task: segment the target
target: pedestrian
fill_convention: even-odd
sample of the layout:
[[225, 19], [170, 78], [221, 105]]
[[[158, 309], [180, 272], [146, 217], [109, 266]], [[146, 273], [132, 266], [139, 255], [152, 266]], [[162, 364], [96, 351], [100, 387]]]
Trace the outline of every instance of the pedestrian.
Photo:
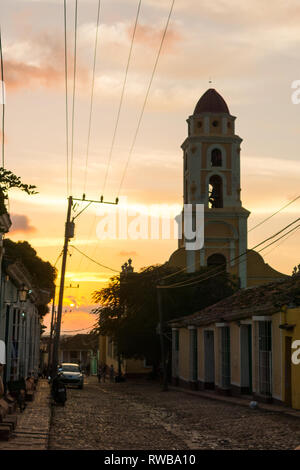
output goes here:
[[100, 363], [98, 367], [97, 375], [98, 379], [98, 383], [102, 382], [101, 381], [101, 379], [103, 368], [102, 364]]
[[110, 382], [113, 382], [114, 380], [114, 369], [113, 365], [111, 365], [109, 371]]
[[101, 377], [103, 378], [103, 382], [105, 383], [107, 371], [107, 366], [104, 362], [102, 369], [102, 373]]

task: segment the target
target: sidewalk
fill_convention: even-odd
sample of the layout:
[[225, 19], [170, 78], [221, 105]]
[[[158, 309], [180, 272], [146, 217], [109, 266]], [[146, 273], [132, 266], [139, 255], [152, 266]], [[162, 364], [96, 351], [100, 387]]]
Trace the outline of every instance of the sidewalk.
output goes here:
[[8, 441], [0, 441], [0, 451], [5, 450], [46, 450], [48, 446], [48, 439], [50, 427], [51, 410], [50, 401], [50, 391], [48, 383], [46, 379], [40, 379], [35, 394], [34, 400], [31, 402], [27, 402], [27, 407], [23, 413], [17, 412], [18, 421], [17, 426], [12, 435]]
[[[204, 398], [221, 402], [224, 402], [239, 406], [249, 407], [250, 401], [253, 401], [252, 397], [244, 396], [245, 397], [228, 396], [219, 394], [213, 390], [209, 391], [196, 391], [185, 388], [174, 386], [169, 386], [170, 390], [179, 392], [186, 393], [196, 396], [200, 398]], [[298, 418], [300, 418], [300, 411], [281, 405], [269, 404], [258, 402], [258, 409], [274, 413], [279, 413]]]

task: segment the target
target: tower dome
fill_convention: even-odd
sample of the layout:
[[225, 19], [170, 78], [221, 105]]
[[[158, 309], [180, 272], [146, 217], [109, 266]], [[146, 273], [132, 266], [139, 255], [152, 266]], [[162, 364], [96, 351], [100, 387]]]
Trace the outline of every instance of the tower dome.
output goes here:
[[219, 93], [214, 89], [208, 89], [202, 96], [199, 100], [196, 106], [194, 111], [194, 115], [195, 115], [207, 112], [216, 113], [221, 113], [230, 114], [229, 109], [225, 101]]

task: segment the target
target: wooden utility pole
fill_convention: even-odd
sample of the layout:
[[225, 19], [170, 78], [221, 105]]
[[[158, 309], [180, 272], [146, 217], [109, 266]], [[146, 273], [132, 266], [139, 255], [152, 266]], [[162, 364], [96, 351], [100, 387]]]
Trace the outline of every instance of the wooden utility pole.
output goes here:
[[57, 314], [56, 329], [54, 341], [53, 356], [53, 369], [52, 374], [56, 374], [57, 367], [58, 363], [58, 353], [60, 337], [61, 321], [62, 315], [63, 301], [64, 287], [67, 255], [69, 239], [74, 237], [74, 221], [71, 222], [71, 213], [73, 201], [72, 196], [69, 196], [68, 201], [67, 219], [65, 226], [65, 238], [63, 250], [60, 285], [58, 307]]
[[[68, 197], [68, 202], [67, 217], [65, 227], [65, 235], [62, 260], [61, 275], [58, 306], [55, 326], [55, 330], [53, 350], [53, 355], [52, 374], [56, 375], [58, 362], [58, 356], [60, 336], [61, 325], [63, 304], [64, 286], [65, 280], [66, 264], [68, 251], [68, 244], [70, 239], [74, 237], [74, 231], [75, 225], [74, 220], [85, 210], [93, 203], [110, 204], [118, 204], [118, 198], [116, 198], [115, 202], [105, 202], [102, 195], [99, 201], [95, 200], [87, 200], [84, 193], [83, 197], [79, 199], [71, 196]], [[88, 203], [76, 216], [71, 219], [71, 215], [73, 203], [73, 201], [79, 201]]]
[[164, 391], [168, 391], [167, 369], [166, 359], [165, 348], [164, 340], [163, 327], [163, 315], [162, 294], [162, 288], [159, 286], [162, 285], [162, 280], [161, 283], [157, 285], [157, 297], [158, 301], [159, 319], [159, 332], [160, 336], [161, 354], [161, 359], [163, 371], [163, 386], [162, 390]]

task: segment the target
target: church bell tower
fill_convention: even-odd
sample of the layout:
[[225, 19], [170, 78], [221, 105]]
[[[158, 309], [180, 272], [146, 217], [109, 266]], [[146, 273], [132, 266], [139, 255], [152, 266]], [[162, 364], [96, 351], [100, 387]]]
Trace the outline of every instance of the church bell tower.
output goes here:
[[188, 272], [193, 272], [203, 266], [226, 264], [226, 270], [240, 277], [241, 287], [247, 287], [247, 263], [246, 256], [235, 259], [247, 251], [247, 219], [250, 213], [242, 207], [241, 196], [240, 167], [240, 148], [242, 140], [235, 132], [235, 117], [230, 114], [227, 104], [217, 91], [209, 88], [199, 100], [192, 115], [187, 119], [188, 127], [188, 136], [182, 145], [183, 155], [184, 204], [204, 204], [205, 223], [204, 232], [204, 247], [197, 251], [189, 251], [184, 249], [184, 239], [179, 240], [179, 249], [170, 258], [170, 264], [176, 264], [176, 256], [181, 258], [180, 264], [185, 264]]

